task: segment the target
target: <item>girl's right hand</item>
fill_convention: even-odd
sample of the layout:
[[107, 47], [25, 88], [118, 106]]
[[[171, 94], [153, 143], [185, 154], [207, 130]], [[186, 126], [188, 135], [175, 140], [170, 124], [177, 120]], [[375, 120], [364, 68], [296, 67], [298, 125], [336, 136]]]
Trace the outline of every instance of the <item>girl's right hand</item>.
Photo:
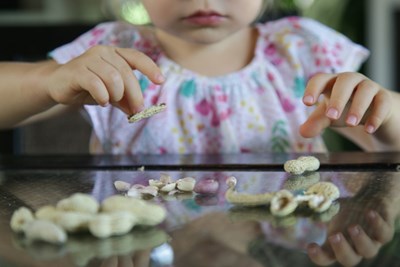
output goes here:
[[140, 86], [132, 70], [136, 69], [148, 77], [153, 83], [160, 84], [165, 80], [158, 66], [146, 55], [138, 51], [133, 49], [112, 47], [108, 46], [95, 46], [86, 51], [85, 53], [63, 65], [57, 65], [50, 73], [47, 79], [47, 88], [49, 96], [57, 103], [69, 105], [97, 104], [103, 106], [113, 104], [129, 115], [136, 113], [143, 109], [143, 98]]
[[309, 244], [307, 252], [310, 258], [314, 263], [320, 266], [328, 266], [338, 262], [343, 266], [350, 267], [358, 265], [363, 259], [370, 259], [376, 256], [383, 245], [389, 242], [393, 239], [394, 231], [394, 216], [386, 214], [387, 206], [379, 205], [380, 202], [375, 199], [376, 203], [371, 204], [374, 208], [371, 209], [369, 205], [364, 202], [358, 202], [355, 200], [345, 199], [341, 199], [340, 208], [340, 212], [329, 222], [326, 242], [321, 247], [315, 243]]

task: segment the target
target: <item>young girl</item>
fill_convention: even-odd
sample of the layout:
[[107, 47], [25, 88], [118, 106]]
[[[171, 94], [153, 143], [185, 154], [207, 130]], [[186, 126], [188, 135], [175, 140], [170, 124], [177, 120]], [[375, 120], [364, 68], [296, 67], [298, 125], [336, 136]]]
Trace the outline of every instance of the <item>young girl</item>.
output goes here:
[[[338, 131], [368, 151], [400, 150], [400, 139], [396, 137], [400, 129], [399, 94], [384, 89], [361, 74], [353, 73], [367, 57], [368, 51], [332, 30], [310, 19], [292, 17], [262, 24], [254, 23], [269, 1], [257, 0], [230, 0], [200, 1], [166, 0], [162, 1], [142, 0], [153, 26], [135, 26], [120, 22], [103, 23], [74, 41], [51, 52], [52, 61], [32, 64], [18, 63], [5, 63], [0, 65], [0, 112], [0, 128], [8, 128], [45, 118], [83, 105], [90, 116], [94, 131], [91, 144], [91, 152], [121, 154], [284, 152], [318, 152], [326, 151], [320, 133], [328, 126], [339, 126]], [[166, 103], [167, 108], [164, 112], [133, 124], [128, 123], [127, 116], [159, 103]], [[320, 101], [316, 108], [307, 107]]]

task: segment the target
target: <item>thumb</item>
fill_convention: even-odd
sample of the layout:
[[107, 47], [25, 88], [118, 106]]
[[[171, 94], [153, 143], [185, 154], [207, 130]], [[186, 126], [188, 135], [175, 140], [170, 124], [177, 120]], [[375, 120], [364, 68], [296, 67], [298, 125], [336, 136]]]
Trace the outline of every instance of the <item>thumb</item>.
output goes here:
[[315, 110], [314, 110], [305, 122], [301, 125], [299, 130], [301, 135], [306, 138], [311, 138], [316, 136], [320, 134], [326, 128], [330, 126], [332, 122], [325, 114], [326, 109], [326, 105], [325, 102], [321, 102], [323, 103], [319, 103]]

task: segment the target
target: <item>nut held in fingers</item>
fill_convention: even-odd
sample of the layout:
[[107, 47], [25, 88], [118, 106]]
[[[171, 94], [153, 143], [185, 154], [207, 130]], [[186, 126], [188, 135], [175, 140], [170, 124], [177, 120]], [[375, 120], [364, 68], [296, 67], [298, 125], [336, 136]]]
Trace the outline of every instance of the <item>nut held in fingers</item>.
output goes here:
[[148, 108], [140, 112], [134, 114], [129, 117], [128, 116], [129, 123], [133, 123], [138, 121], [142, 119], [148, 118], [165, 110], [166, 108], [166, 104], [164, 103], [160, 103], [162, 104], [155, 105]]

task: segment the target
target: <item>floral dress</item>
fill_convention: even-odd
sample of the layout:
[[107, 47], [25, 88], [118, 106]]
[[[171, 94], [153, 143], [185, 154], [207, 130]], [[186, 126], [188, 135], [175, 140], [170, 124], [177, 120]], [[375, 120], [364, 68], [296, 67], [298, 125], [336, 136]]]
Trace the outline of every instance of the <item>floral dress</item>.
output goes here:
[[346, 37], [311, 19], [296, 17], [287, 17], [279, 20], [256, 25], [259, 35], [252, 61], [241, 70], [226, 75], [215, 77], [208, 77], [184, 68], [170, 59], [164, 54], [151, 31], [146, 31], [133, 25], [120, 22], [106, 22], [85, 33], [72, 42], [54, 50], [49, 54], [60, 63], [65, 63], [96, 45], [107, 45], [137, 49], [151, 57], [161, 69], [167, 80], [161, 85], [156, 85], [138, 71], [134, 71], [142, 90], [146, 107], [164, 102], [168, 105], [165, 111], [150, 118], [132, 124], [128, 123], [127, 115], [115, 107], [85, 106], [93, 126], [93, 131], [90, 149], [92, 153], [127, 154], [148, 154], [231, 153], [286, 152], [325, 152], [326, 148], [321, 137], [306, 139], [300, 136], [299, 127], [306, 119], [312, 110], [301, 102], [307, 80], [313, 75], [319, 72], [340, 72], [357, 70], [368, 55], [368, 51], [363, 47], [352, 42]]

